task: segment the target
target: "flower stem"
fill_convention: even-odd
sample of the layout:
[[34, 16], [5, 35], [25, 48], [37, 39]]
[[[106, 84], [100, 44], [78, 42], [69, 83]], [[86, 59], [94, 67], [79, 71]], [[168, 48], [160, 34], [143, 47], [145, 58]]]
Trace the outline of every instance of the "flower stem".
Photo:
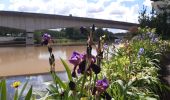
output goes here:
[[83, 91], [86, 78], [86, 71], [85, 71], [82, 84], [81, 89], [81, 93], [80, 91], [81, 95], [80, 94], [81, 98], [83, 95], [82, 91], [83, 93]]
[[95, 74], [94, 84], [93, 85], [93, 89], [95, 87], [97, 78], [97, 74]]

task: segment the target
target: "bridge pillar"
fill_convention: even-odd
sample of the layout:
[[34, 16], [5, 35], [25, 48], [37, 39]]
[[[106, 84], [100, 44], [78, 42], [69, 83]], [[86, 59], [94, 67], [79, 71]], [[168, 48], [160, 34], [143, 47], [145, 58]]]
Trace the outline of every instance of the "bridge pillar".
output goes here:
[[26, 45], [34, 45], [34, 36], [33, 31], [29, 32], [31, 31], [26, 31]]

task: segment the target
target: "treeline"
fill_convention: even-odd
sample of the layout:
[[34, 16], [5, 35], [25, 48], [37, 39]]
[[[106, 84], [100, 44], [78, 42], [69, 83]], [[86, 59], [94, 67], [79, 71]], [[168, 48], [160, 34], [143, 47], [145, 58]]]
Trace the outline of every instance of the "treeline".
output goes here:
[[[41, 35], [42, 37], [42, 34], [46, 33], [50, 34], [53, 39], [69, 39], [76, 40], [80, 40], [85, 39], [83, 40], [87, 39], [88, 34], [87, 36], [87, 34], [90, 32], [90, 28], [88, 28], [87, 27], [86, 32], [82, 33], [81, 34], [80, 29], [76, 28], [64, 28], [60, 30], [46, 30], [36, 31], [34, 35], [35, 39], [39, 41], [40, 41]], [[97, 28], [93, 36], [94, 37], [94, 41], [96, 41], [100, 38], [98, 37], [105, 35], [106, 37], [106, 39], [110, 41], [115, 39], [114, 35], [113, 33], [108, 31], [107, 29], [103, 30], [102, 28], [98, 28], [98, 30]]]
[[156, 29], [156, 33], [161, 36], [162, 36], [163, 39], [170, 39], [170, 23], [168, 23], [168, 20], [170, 20], [170, 19], [168, 19], [170, 17], [169, 12], [168, 14], [165, 10], [164, 12], [159, 14], [160, 13], [156, 13], [156, 12], [153, 7], [152, 10], [150, 13], [147, 13], [147, 9], [145, 6], [142, 11], [141, 11], [139, 15], [139, 19], [138, 20], [141, 28], [145, 28], [146, 26], [150, 28], [154, 28]]
[[[89, 36], [86, 34], [90, 33], [91, 28], [86, 28], [86, 32], [82, 33], [81, 33], [79, 28], [62, 28], [64, 29], [56, 30], [43, 30], [35, 31], [34, 34], [34, 39], [36, 43], [40, 43], [42, 40], [42, 35], [45, 33], [47, 33], [51, 35], [52, 39], [57, 40], [67, 39], [72, 40], [87, 40], [87, 36]], [[19, 37], [25, 37], [26, 35], [24, 30], [15, 29], [3, 27], [0, 27], [0, 36], [4, 36]], [[93, 35], [94, 41], [98, 41], [100, 36], [106, 35], [104, 36], [106, 36], [106, 40], [110, 41], [114, 41], [115, 37], [116, 38], [113, 33], [107, 30], [108, 29], [97, 28]], [[23, 39], [22, 40], [23, 42]]]
[[25, 37], [25, 31], [23, 30], [16, 29], [12, 28], [2, 27], [0, 27], [0, 36], [8, 36], [17, 37], [15, 36]]

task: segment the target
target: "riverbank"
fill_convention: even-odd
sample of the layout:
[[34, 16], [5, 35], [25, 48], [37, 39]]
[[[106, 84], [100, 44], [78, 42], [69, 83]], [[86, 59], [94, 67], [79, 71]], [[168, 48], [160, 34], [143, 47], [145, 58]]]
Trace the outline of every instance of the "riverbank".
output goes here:
[[[0, 43], [0, 47], [19, 47], [32, 46], [43, 46], [40, 44], [28, 45], [21, 43], [23, 44], [13, 43]], [[64, 42], [62, 43], [54, 43], [51, 45], [58, 46], [75, 46], [86, 45], [86, 42]]]

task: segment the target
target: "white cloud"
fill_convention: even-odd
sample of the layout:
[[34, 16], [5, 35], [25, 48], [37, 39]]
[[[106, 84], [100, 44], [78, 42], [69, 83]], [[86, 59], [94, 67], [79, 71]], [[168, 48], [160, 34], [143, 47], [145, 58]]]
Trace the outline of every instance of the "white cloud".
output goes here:
[[151, 3], [153, 2], [150, 0], [144, 0], [143, 5], [144, 5], [151, 8], [152, 7]]
[[[133, 22], [137, 23], [138, 21], [138, 16], [139, 6], [138, 4], [134, 5], [131, 7], [127, 7], [122, 5], [121, 3], [124, 1], [129, 1], [131, 2], [135, 0], [119, 0], [110, 2], [109, 0], [106, 1], [111, 3], [108, 4], [108, 5], [104, 7], [104, 9], [100, 11], [88, 12], [87, 14], [88, 16], [102, 19], [107, 19], [121, 21]], [[103, 0], [100, 0], [96, 3], [93, 4], [96, 6], [92, 6], [97, 9], [98, 9], [100, 6], [101, 8], [104, 2], [100, 2]], [[89, 9], [91, 9], [90, 6]]]
[[[73, 14], [78, 15], [78, 12], [80, 16], [85, 16], [86, 10], [86, 0], [10, 0], [10, 5], [8, 9], [8, 10], [17, 11], [31, 12], [44, 13], [55, 14], [68, 15], [72, 13]], [[74, 10], [76, 11], [73, 11]]]
[[87, 12], [90, 13], [96, 13], [104, 11], [104, 9], [103, 5], [98, 5], [94, 3], [89, 3], [88, 5]]
[[122, 2], [127, 2], [125, 1], [129, 2], [132, 2], [136, 0], [117, 0], [117, 2], [121, 3]]
[[0, 4], [0, 10], [3, 10], [5, 6], [2, 4]]

